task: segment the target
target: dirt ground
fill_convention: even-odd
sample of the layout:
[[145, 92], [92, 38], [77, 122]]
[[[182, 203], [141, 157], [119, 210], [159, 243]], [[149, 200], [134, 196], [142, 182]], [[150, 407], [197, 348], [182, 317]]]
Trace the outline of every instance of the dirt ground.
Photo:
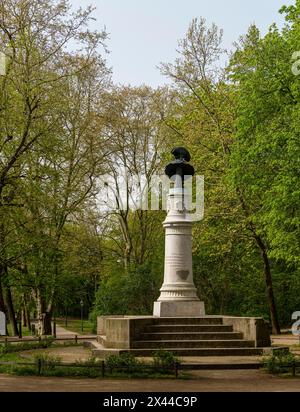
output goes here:
[[86, 361], [91, 357], [91, 353], [90, 349], [82, 347], [63, 347], [59, 348], [55, 348], [41, 349], [26, 351], [22, 352], [20, 355], [25, 358], [32, 358], [39, 353], [43, 353], [55, 356], [60, 358], [62, 362], [71, 363], [77, 361]]
[[212, 371], [214, 372], [202, 371], [194, 372], [192, 380], [132, 380], [100, 379], [49, 378], [45, 377], [22, 377], [0, 374], [0, 392], [120, 392], [199, 392], [295, 392], [300, 392], [300, 379], [287, 379], [275, 377], [267, 374], [261, 371], [251, 371]]

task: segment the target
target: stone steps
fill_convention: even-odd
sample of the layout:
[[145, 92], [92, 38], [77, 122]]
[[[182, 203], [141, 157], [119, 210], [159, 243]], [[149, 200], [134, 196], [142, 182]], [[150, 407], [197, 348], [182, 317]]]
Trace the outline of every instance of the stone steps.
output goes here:
[[[168, 352], [170, 352], [177, 356], [200, 357], [217, 357], [240, 356], [238, 357], [247, 356], [259, 356], [263, 355], [263, 348], [197, 348], [199, 349], [191, 348], [168, 348]], [[125, 352], [130, 352], [133, 356], [140, 357], [151, 357], [157, 352], [158, 348], [154, 349], [139, 349], [121, 350], [120, 353]]]
[[243, 334], [238, 332], [211, 332], [213, 333], [205, 332], [151, 332], [149, 333], [142, 333], [140, 336], [140, 340], [145, 341], [165, 341], [184, 340], [182, 341], [191, 340], [195, 341], [200, 340], [207, 340], [205, 341], [214, 340], [243, 340]]
[[193, 349], [204, 348], [249, 348], [254, 347], [255, 345], [254, 341], [247, 340], [243, 340], [239, 339], [240, 340], [173, 340], [143, 341], [141, 340], [133, 342], [133, 348], [136, 349], [163, 349], [169, 351], [178, 348], [183, 348], [187, 349], [189, 348]]
[[222, 325], [223, 321], [222, 317], [212, 317], [206, 316], [208, 317], [190, 318], [155, 318], [153, 321], [153, 325], [159, 325], [157, 326], [166, 325], [198, 325]]
[[209, 333], [218, 332], [218, 333], [225, 332], [223, 333], [229, 332], [233, 332], [233, 326], [217, 325], [200, 325], [182, 324], [180, 325], [176, 324], [172, 325], [158, 324], [154, 325], [148, 326], [144, 329], [146, 333], [166, 333], [170, 332], [179, 333], [183, 332], [194, 333], [198, 333], [205, 332]]
[[255, 342], [251, 340], [246, 340], [242, 333], [233, 331], [233, 326], [223, 325], [223, 317], [208, 317], [190, 318], [160, 318], [154, 319], [153, 324], [145, 327], [140, 333], [138, 338], [134, 340], [132, 347], [129, 351], [136, 356], [152, 356], [155, 351], [160, 350], [165, 350], [173, 353], [179, 356], [249, 356], [262, 354], [262, 349], [255, 348]]

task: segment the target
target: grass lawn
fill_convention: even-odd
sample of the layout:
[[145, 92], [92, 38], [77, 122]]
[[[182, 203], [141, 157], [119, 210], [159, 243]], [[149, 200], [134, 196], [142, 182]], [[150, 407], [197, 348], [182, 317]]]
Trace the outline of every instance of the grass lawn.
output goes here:
[[1, 362], [21, 362], [23, 363], [32, 362], [32, 359], [25, 359], [22, 357], [21, 357], [19, 353], [9, 353], [5, 354], [0, 354], [0, 373], [12, 373], [16, 367], [12, 365], [2, 365]]
[[72, 332], [79, 334], [85, 334], [83, 335], [90, 334], [94, 334], [93, 330], [94, 326], [91, 322], [87, 320], [83, 320], [83, 332], [82, 329], [82, 324], [80, 319], [68, 319], [66, 327], [65, 320], [66, 319], [57, 319], [57, 324], [62, 327]]

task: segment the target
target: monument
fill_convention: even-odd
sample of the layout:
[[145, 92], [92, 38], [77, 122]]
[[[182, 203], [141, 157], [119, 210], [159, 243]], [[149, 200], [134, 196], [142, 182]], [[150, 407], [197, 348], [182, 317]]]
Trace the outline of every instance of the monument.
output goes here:
[[5, 336], [6, 334], [6, 320], [5, 313], [0, 311], [0, 336]]
[[174, 182], [174, 187], [170, 189], [168, 197], [168, 212], [167, 217], [163, 224], [165, 231], [165, 250], [164, 281], [158, 301], [154, 303], [154, 308], [153, 315], [159, 317], [197, 317], [201, 315], [205, 315], [205, 308], [204, 303], [199, 300], [193, 280], [192, 255], [192, 220], [190, 219], [187, 206], [191, 201], [191, 194], [185, 189], [184, 184], [186, 180], [193, 177], [195, 173], [193, 166], [189, 164], [191, 158], [189, 153], [185, 148], [179, 147], [172, 150], [175, 160], [168, 164], [165, 170], [166, 175]]
[[189, 153], [185, 148], [179, 147], [171, 151], [176, 159], [167, 165], [165, 172], [173, 184], [168, 195], [168, 213], [163, 225], [165, 232], [165, 245], [164, 278], [159, 297], [154, 303], [153, 316], [98, 316], [97, 321], [97, 342], [91, 342], [92, 352], [94, 356], [104, 356], [129, 352], [136, 356], [151, 356], [159, 349], [163, 349], [181, 356], [258, 356], [269, 352], [271, 343], [268, 324], [261, 318], [250, 318], [218, 315], [214, 316], [205, 314], [204, 303], [198, 298], [193, 279], [192, 256], [192, 233], [193, 217], [188, 210], [192, 199], [185, 183], [195, 175], [194, 167], [190, 163], [191, 158]]

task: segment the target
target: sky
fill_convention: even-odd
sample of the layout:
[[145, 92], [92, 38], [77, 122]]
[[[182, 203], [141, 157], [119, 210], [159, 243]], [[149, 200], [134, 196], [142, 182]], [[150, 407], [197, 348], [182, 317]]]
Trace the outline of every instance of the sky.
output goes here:
[[176, 51], [178, 40], [185, 37], [190, 21], [196, 17], [205, 17], [209, 26], [213, 21], [220, 28], [224, 29], [224, 48], [231, 49], [232, 45], [241, 35], [246, 33], [249, 25], [255, 23], [264, 34], [274, 21], [281, 27], [285, 19], [277, 12], [283, 4], [289, 5], [294, 4], [294, 0], [141, 0], [69, 0], [73, 7], [85, 7], [91, 4], [97, 7], [92, 16], [97, 20], [91, 23], [91, 28], [102, 30], [104, 26], [109, 34], [107, 45], [110, 52], [106, 57], [107, 63], [113, 70], [113, 79], [115, 83], [136, 86], [146, 84], [155, 87], [165, 84], [167, 80], [156, 67], [162, 62], [173, 62], [176, 57]]

